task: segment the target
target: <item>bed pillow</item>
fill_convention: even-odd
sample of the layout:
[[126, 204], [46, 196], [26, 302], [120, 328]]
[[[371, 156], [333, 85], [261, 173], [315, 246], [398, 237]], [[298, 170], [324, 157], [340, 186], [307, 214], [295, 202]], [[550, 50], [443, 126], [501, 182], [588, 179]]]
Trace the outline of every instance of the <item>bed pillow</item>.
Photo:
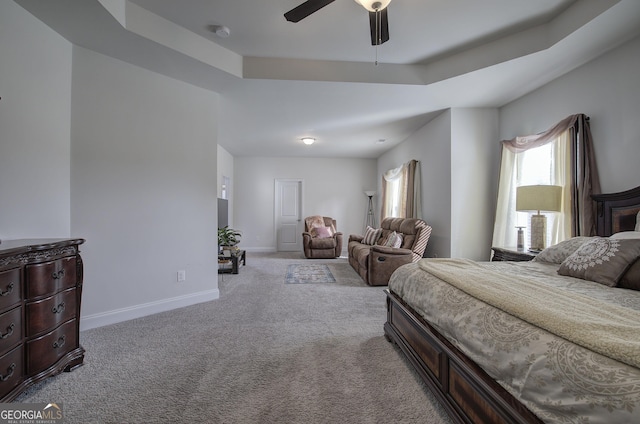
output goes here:
[[640, 239], [617, 239], [594, 237], [580, 247], [563, 261], [559, 269], [558, 274], [597, 282], [611, 287], [615, 286], [627, 270], [640, 256]]
[[634, 290], [640, 291], [640, 259], [637, 259], [625, 273], [621, 278], [618, 283], [617, 287]]
[[375, 245], [382, 232], [382, 229], [375, 229], [369, 226], [367, 226], [362, 242], [364, 244], [371, 245]]
[[639, 211], [636, 217], [636, 222], [635, 231], [640, 232], [640, 211]]
[[626, 232], [622, 232], [616, 233], [610, 236], [610, 238], [615, 239], [640, 239], [640, 231], [624, 231]]
[[[620, 279], [618, 283], [617, 287], [629, 289], [636, 290], [640, 291], [640, 260], [636, 260], [629, 268]], [[615, 239], [640, 239], [640, 231], [636, 230], [637, 231], [628, 231], [616, 233], [610, 236], [610, 238]]]
[[538, 254], [533, 260], [537, 262], [561, 264], [564, 260], [572, 254], [586, 242], [592, 238], [588, 237], [579, 236], [561, 242], [555, 245], [547, 247]]

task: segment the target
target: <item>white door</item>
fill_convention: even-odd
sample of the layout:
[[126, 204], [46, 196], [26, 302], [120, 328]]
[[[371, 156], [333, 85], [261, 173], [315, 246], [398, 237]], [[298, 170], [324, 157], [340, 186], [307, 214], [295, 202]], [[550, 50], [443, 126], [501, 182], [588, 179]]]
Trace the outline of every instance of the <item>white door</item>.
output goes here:
[[275, 221], [277, 248], [278, 251], [302, 251], [302, 231], [304, 230], [301, 207], [302, 203], [302, 180], [295, 179], [277, 179], [275, 190]]

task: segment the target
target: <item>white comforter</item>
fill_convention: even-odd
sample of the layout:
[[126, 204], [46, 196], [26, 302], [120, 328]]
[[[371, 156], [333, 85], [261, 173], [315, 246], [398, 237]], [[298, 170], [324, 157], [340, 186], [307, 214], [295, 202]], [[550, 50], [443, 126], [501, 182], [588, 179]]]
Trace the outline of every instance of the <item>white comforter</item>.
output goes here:
[[[640, 422], [640, 369], [588, 350], [487, 304], [439, 279], [412, 263], [399, 268], [391, 277], [389, 289], [398, 295], [437, 329], [451, 342], [479, 365], [500, 384], [544, 421], [550, 423], [621, 423]], [[532, 262], [479, 262], [479, 266], [485, 269], [512, 275], [521, 275], [539, 282], [596, 299], [607, 304], [613, 304], [640, 311], [640, 292], [610, 288], [593, 282], [556, 275], [558, 266]]]

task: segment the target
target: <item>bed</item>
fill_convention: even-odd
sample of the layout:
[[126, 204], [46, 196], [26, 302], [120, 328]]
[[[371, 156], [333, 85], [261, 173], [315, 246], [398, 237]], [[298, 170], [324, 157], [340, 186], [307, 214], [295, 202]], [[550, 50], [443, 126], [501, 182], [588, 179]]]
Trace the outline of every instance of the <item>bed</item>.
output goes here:
[[[592, 196], [597, 205], [597, 237], [576, 238], [546, 249], [532, 262], [479, 262], [438, 259], [409, 264], [398, 269], [392, 276], [387, 291], [387, 321], [384, 326], [385, 337], [397, 345], [421, 378], [443, 405], [455, 423], [617, 423], [640, 422], [640, 288], [631, 289], [640, 269], [638, 234], [635, 230], [640, 216], [640, 187], [625, 192]], [[615, 247], [621, 254], [605, 261], [606, 270], [575, 266], [575, 261], [600, 242]], [[615, 273], [610, 266], [616, 261], [626, 261], [627, 265], [618, 262]], [[504, 294], [492, 297], [482, 291], [492, 291]], [[542, 304], [547, 311], [533, 311]]]

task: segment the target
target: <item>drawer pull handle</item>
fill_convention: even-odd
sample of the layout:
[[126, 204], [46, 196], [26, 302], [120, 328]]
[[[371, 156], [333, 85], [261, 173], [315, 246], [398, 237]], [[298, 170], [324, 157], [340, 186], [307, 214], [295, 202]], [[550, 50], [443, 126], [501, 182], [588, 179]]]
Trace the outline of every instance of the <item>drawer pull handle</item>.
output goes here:
[[52, 273], [52, 278], [55, 279], [61, 279], [64, 275], [65, 274], [64, 270], [60, 270], [60, 271]]
[[13, 363], [7, 368], [7, 374], [3, 376], [0, 376], [0, 381], [4, 382], [5, 381], [12, 377], [13, 374], [17, 364]]
[[0, 296], [4, 297], [12, 293], [15, 285], [12, 281], [7, 287], [7, 290], [5, 291], [0, 292]]
[[62, 347], [65, 343], [65, 337], [64, 335], [60, 337], [59, 337], [57, 341], [53, 343], [53, 348], [57, 348], [55, 349]]
[[0, 339], [5, 339], [9, 337], [13, 334], [15, 326], [14, 322], [13, 324], [12, 322], [7, 328], [7, 332], [4, 334], [0, 335]]
[[65, 304], [66, 303], [62, 302], [56, 306], [52, 308], [52, 312], [55, 314], [57, 314], [63, 312], [65, 309]]

